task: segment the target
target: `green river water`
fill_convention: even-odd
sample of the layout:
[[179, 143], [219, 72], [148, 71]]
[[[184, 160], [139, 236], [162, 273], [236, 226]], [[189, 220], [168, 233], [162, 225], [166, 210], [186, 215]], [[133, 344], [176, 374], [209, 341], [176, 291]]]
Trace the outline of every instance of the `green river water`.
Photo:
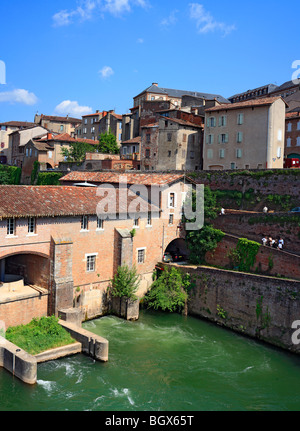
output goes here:
[[200, 319], [178, 315], [142, 311], [138, 322], [128, 322], [111, 316], [85, 323], [83, 328], [109, 339], [109, 363], [99, 363], [84, 355], [79, 355], [39, 365], [37, 385], [29, 386], [14, 378], [5, 370], [0, 367], [0, 411], [7, 411], [133, 411], [178, 411], [182, 412], [197, 411], [298, 411], [300, 407], [300, 358], [296, 356], [244, 337]]

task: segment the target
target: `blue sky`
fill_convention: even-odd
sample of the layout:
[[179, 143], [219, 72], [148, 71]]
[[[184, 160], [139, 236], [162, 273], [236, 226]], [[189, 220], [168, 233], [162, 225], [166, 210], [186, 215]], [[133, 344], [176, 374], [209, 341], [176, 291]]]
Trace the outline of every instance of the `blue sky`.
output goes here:
[[[241, 2], [230, 0], [225, 1], [133, 0], [46, 0], [42, 2], [35, 0], [0, 0], [0, 122], [13, 120], [32, 121], [36, 112], [51, 115], [70, 115], [80, 118], [84, 114], [102, 110], [115, 109], [118, 114], [127, 113], [134, 103], [132, 98], [156, 81], [161, 87], [218, 94], [225, 97], [269, 83], [280, 85], [292, 79], [292, 63], [300, 58], [300, 52], [296, 48], [298, 36], [300, 6], [294, 2], [274, 0]], [[6, 67], [5, 82], [3, 78], [3, 63]]]

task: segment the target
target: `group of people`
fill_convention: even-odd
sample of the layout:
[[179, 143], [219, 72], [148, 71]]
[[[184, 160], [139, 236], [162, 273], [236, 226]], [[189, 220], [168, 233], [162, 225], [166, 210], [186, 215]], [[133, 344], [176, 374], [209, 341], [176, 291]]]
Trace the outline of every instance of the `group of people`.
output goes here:
[[284, 245], [284, 241], [282, 237], [278, 238], [279, 239], [274, 239], [271, 237], [264, 236], [262, 240], [262, 242], [264, 246], [268, 246], [277, 249], [282, 250]]

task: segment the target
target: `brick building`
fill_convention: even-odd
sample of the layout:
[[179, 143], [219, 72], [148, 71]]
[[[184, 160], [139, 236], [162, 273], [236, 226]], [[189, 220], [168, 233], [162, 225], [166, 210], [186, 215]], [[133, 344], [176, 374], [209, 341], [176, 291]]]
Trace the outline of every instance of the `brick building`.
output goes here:
[[4, 156], [3, 161], [0, 161], [0, 162], [5, 163], [11, 164], [11, 152], [9, 146], [9, 135], [14, 132], [20, 130], [35, 126], [35, 124], [34, 123], [15, 121], [10, 121], [8, 122], [0, 123], [0, 156]]
[[66, 117], [56, 116], [52, 116], [41, 114], [42, 115], [36, 114], [34, 120], [35, 124], [36, 124], [47, 129], [51, 132], [59, 134], [66, 133], [74, 137], [75, 128], [81, 123], [81, 119], [71, 117], [67, 116]]
[[286, 113], [286, 128], [285, 151], [285, 158], [295, 158], [300, 159], [300, 108], [296, 108], [291, 112]]
[[[19, 305], [18, 300], [24, 299], [28, 292], [24, 290], [31, 286], [35, 294], [38, 288], [43, 295], [48, 295], [48, 314], [56, 313], [60, 309], [76, 307], [80, 308], [84, 319], [102, 315], [106, 310], [106, 289], [118, 266], [124, 264], [136, 266], [141, 278], [139, 295], [143, 295], [151, 283], [153, 271], [157, 262], [161, 260], [167, 246], [181, 237], [176, 210], [180, 205], [178, 191], [178, 200], [172, 196], [172, 205], [168, 205], [165, 214], [158, 206], [151, 203], [128, 188], [124, 191], [117, 187], [100, 189], [96, 187], [52, 186], [0, 186], [0, 320], [9, 318], [2, 313], [9, 301], [11, 307]], [[26, 309], [23, 309], [16, 324], [23, 323], [36, 315], [25, 315]], [[6, 284], [13, 279], [17, 284], [6, 294]], [[176, 193], [170, 189], [168, 197]]]

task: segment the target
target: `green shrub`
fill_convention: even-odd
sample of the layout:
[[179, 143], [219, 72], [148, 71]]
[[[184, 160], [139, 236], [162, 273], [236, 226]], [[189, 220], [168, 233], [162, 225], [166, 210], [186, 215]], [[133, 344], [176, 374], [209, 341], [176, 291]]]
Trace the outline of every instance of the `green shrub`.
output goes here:
[[181, 271], [174, 267], [168, 268], [167, 266], [162, 273], [152, 285], [150, 291], [145, 295], [144, 302], [148, 308], [154, 308], [152, 309], [172, 312], [179, 311], [184, 308], [188, 297], [187, 291], [190, 285], [190, 275], [184, 275]]
[[30, 354], [34, 355], [50, 349], [74, 343], [75, 341], [70, 335], [58, 322], [58, 318], [53, 316], [51, 317], [42, 317], [39, 319], [35, 318], [27, 325], [21, 325], [14, 327], [9, 327], [6, 332], [6, 339], [16, 345]]
[[139, 286], [139, 276], [135, 267], [131, 268], [125, 265], [119, 267], [114, 277], [111, 281], [108, 290], [110, 294], [114, 297], [124, 298], [136, 300], [137, 298], [135, 294]]
[[21, 168], [13, 166], [4, 165], [0, 165], [0, 185], [18, 185], [20, 184], [21, 174]]
[[39, 172], [37, 180], [37, 185], [60, 185], [59, 179], [63, 176], [63, 174], [59, 172]]

